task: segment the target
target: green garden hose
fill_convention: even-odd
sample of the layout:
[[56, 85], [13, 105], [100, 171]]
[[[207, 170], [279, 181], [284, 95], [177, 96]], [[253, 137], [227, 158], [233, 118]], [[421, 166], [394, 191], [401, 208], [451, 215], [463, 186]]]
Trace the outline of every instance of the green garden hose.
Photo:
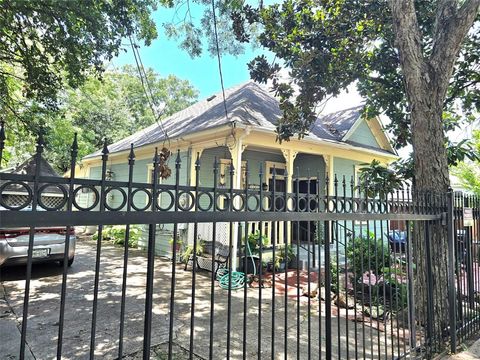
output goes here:
[[[222, 289], [228, 290], [229, 288], [233, 290], [239, 289], [243, 287], [245, 283], [246, 276], [244, 272], [240, 272], [234, 271], [231, 274], [231, 283], [228, 269], [219, 269], [217, 274], [219, 285]], [[254, 275], [256, 274], [256, 270], [255, 263], [251, 255], [252, 255], [248, 241], [246, 239], [246, 245], [248, 250], [249, 256], [252, 260], [253, 270], [254, 268]]]
[[219, 286], [223, 289], [228, 290], [229, 288], [233, 290], [239, 289], [244, 287], [245, 282], [245, 274], [242, 272], [237, 272], [235, 271], [231, 273], [231, 284], [230, 281], [230, 277], [227, 269], [226, 273], [219, 278]]

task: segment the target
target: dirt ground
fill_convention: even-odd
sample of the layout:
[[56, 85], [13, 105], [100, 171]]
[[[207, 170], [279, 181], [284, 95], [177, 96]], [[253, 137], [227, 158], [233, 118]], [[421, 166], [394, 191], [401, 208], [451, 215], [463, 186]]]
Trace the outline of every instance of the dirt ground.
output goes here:
[[[230, 342], [230, 359], [241, 359], [245, 350], [247, 358], [273, 358], [284, 358], [285, 350], [288, 358], [307, 358], [310, 350], [312, 359], [325, 358], [325, 306], [316, 299], [311, 299], [309, 308], [307, 298], [303, 297], [299, 300], [291, 288], [288, 292], [286, 307], [284, 292], [276, 286], [274, 301], [272, 288], [262, 288], [261, 313], [259, 309], [260, 288], [247, 288], [246, 314], [244, 314], [244, 290], [232, 291], [230, 304], [227, 291], [214, 284], [214, 328], [210, 330], [211, 285], [210, 272], [198, 272], [196, 277], [193, 351], [197, 359], [209, 358], [211, 332], [213, 337], [212, 355], [216, 359], [227, 358], [228, 334]], [[95, 264], [95, 242], [79, 241], [74, 264], [69, 270], [62, 355], [64, 359], [85, 359], [89, 357]], [[33, 266], [27, 337], [28, 359], [51, 359], [56, 357], [62, 271], [55, 263]], [[105, 244], [102, 248], [98, 305], [95, 340], [95, 357], [114, 360], [118, 356], [121, 293], [123, 266], [123, 249]], [[331, 330], [334, 358], [367, 358], [392, 357], [405, 349], [404, 343], [384, 331], [382, 321], [362, 322], [352, 320], [354, 310], [340, 310], [340, 316], [334, 308]], [[0, 352], [2, 359], [14, 359], [18, 357], [25, 279], [24, 267], [0, 268]], [[146, 270], [146, 252], [132, 249], [129, 254], [124, 345], [124, 355], [129, 359], [140, 359], [143, 341]], [[155, 258], [155, 271], [151, 358], [164, 359], [168, 352], [169, 324], [172, 265], [167, 259]], [[173, 347], [176, 359], [188, 358], [190, 343], [192, 289], [192, 271], [184, 271], [181, 264], [176, 269]]]

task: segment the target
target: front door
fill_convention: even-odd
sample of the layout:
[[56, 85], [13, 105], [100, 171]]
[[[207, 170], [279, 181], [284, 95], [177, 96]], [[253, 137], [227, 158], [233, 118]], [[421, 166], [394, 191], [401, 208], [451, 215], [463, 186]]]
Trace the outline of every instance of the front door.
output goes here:
[[[285, 193], [286, 189], [286, 181], [283, 179], [275, 179], [275, 188], [274, 185], [273, 179], [269, 179], [269, 180], [268, 188], [270, 192], [276, 191], [274, 192], [278, 195], [282, 195]], [[276, 209], [271, 209], [272, 211], [274, 210], [279, 212], [284, 211], [283, 208], [283, 200], [279, 198], [278, 197], [275, 201], [276, 205]]]
[[[314, 242], [315, 238], [316, 227], [316, 223], [313, 221], [300, 221], [298, 222], [294, 222], [292, 229], [293, 233], [291, 238], [295, 241], [298, 240], [301, 242]], [[317, 195], [317, 188], [316, 179], [312, 178], [310, 181], [306, 180], [298, 180], [298, 193], [302, 195], [310, 193], [310, 195]], [[308, 206], [311, 208], [308, 211], [314, 212], [317, 205], [316, 201], [312, 201], [306, 202], [302, 202], [301, 206]], [[297, 180], [293, 180], [293, 190], [295, 194], [297, 191]]]

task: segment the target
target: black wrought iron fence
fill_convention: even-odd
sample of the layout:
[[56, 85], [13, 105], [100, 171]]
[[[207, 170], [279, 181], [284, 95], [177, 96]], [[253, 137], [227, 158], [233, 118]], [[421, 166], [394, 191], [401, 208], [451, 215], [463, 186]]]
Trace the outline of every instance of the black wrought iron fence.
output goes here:
[[452, 199], [453, 222], [451, 231], [456, 239], [453, 250], [455, 255], [455, 279], [456, 283], [455, 290], [455, 300], [452, 307], [452, 319], [454, 313], [457, 327], [457, 338], [453, 338], [452, 342], [462, 342], [480, 331], [480, 228], [480, 205], [478, 197], [467, 195], [458, 192], [453, 194]]
[[[200, 158], [195, 163], [193, 185], [180, 184], [181, 158], [177, 155], [171, 183], [159, 182], [159, 155], [153, 154], [152, 182], [134, 182], [135, 156], [133, 146], [128, 157], [128, 177], [123, 180], [107, 180], [108, 146], [102, 150], [100, 179], [76, 178], [77, 144], [73, 142], [70, 178], [41, 177], [39, 167], [43, 144], [41, 139], [37, 146], [37, 166], [35, 175], [0, 174], [0, 227], [5, 234], [19, 228], [28, 228], [28, 241], [24, 246], [27, 265], [20, 332], [19, 357], [25, 359], [27, 339], [30, 349], [40, 347], [52, 349], [49, 357], [66, 358], [93, 357], [120, 358], [124, 356], [150, 358], [152, 349], [164, 344], [166, 358], [255, 358], [316, 359], [429, 357], [449, 340], [452, 350], [480, 327], [479, 297], [480, 283], [478, 270], [479, 212], [478, 199], [457, 194], [413, 193], [407, 184], [400, 190], [385, 191], [343, 176], [325, 179], [320, 175], [308, 179], [308, 193], [299, 193], [297, 176], [293, 175], [294, 191], [276, 191], [276, 178], [289, 179], [288, 174], [277, 175], [273, 170], [273, 189], [249, 188], [250, 177], [247, 163], [244, 188], [233, 188], [235, 169], [230, 165], [229, 188], [219, 186], [219, 163], [212, 164], [213, 184], [200, 186]], [[31, 311], [32, 264], [39, 259], [35, 255], [37, 227], [65, 226], [65, 245], [59, 298], [43, 301], [58, 301], [58, 334], [47, 342], [36, 342], [37, 329], [28, 327], [31, 316], [42, 317]], [[72, 226], [96, 226], [96, 243], [86, 242], [93, 269], [93, 287], [82, 305], [91, 307], [90, 321], [81, 328], [69, 326], [66, 315], [67, 293], [79, 290], [69, 287], [73, 269], [67, 267]], [[123, 251], [107, 250], [121, 261], [119, 295], [110, 305], [119, 309], [99, 314], [99, 306], [105, 303], [100, 286], [108, 264], [102, 261], [105, 230], [108, 225], [124, 225]], [[145, 285], [141, 296], [129, 296], [129, 287], [133, 286], [129, 245], [134, 224], [145, 224], [146, 253], [135, 258], [142, 266]], [[443, 269], [448, 283], [433, 283], [431, 250], [438, 245], [429, 240], [429, 233], [439, 226], [448, 227], [449, 247]], [[169, 260], [155, 256], [158, 225], [169, 226], [172, 254]], [[428, 309], [438, 297], [448, 297], [449, 322], [435, 321], [436, 313]], [[41, 201], [42, 195], [50, 186], [60, 190], [61, 200], [52, 205]], [[426, 299], [417, 299], [414, 284], [417, 278], [426, 278]], [[426, 253], [415, 253], [413, 234], [425, 236]], [[22, 192], [23, 203], [9, 203], [6, 195], [13, 187]], [[64, 342], [73, 337], [86, 344], [73, 352]], [[139, 300], [142, 310], [142, 328], [128, 318], [138, 316]], [[209, 239], [201, 239], [200, 227], [208, 227]], [[178, 251], [189, 267], [178, 264]], [[259, 185], [264, 183], [264, 171], [259, 169]], [[104, 331], [106, 321], [119, 325]], [[111, 204], [108, 196], [114, 192], [118, 200]], [[81, 194], [88, 194], [88, 202], [80, 201]], [[99, 328], [102, 332], [102, 343], [98, 344]], [[413, 231], [419, 225], [424, 232]], [[419, 271], [425, 271], [425, 277], [419, 277]]]

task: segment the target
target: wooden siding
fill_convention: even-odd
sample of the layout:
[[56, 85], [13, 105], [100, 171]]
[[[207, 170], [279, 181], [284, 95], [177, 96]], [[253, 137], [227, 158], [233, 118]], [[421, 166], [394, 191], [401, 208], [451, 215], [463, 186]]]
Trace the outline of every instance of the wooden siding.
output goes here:
[[381, 148], [379, 144], [365, 120], [362, 120], [352, 134], [348, 139], [349, 141], [353, 141], [362, 144], [375, 147], [377, 148]]

